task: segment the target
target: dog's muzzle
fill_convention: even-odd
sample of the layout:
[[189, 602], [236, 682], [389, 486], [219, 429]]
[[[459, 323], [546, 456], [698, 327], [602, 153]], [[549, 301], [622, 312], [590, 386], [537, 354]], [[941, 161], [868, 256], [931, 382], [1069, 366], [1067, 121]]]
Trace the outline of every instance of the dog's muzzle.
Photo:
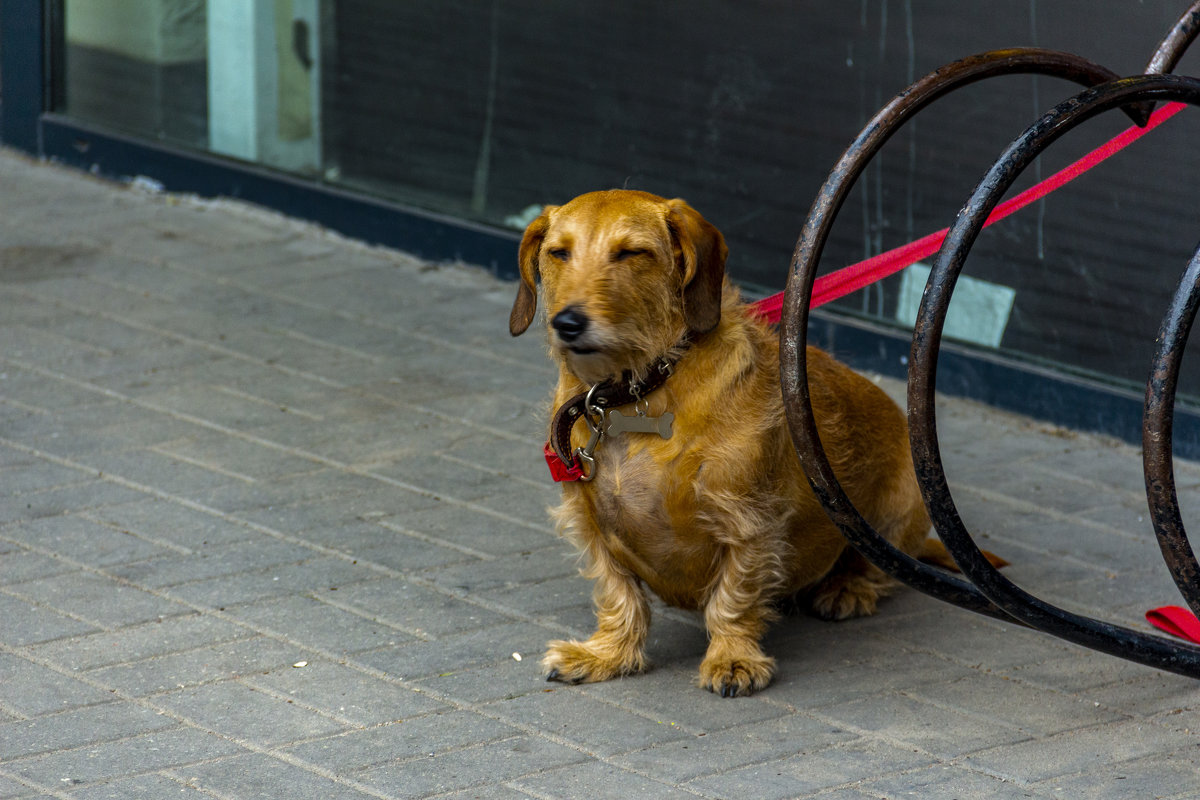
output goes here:
[[597, 352], [595, 348], [587, 345], [586, 341], [581, 341], [591, 326], [589, 317], [576, 306], [567, 306], [552, 318], [551, 325], [560, 341], [570, 350], [577, 354], [589, 354]]

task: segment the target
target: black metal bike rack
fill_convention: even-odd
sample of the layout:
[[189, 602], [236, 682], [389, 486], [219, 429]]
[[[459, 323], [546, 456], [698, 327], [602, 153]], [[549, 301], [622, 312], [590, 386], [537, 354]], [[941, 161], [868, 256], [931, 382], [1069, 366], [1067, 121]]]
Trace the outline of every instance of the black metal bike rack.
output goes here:
[[[1105, 111], [1120, 108], [1139, 126], [1145, 126], [1156, 103], [1166, 100], [1200, 106], [1200, 79], [1169, 74], [1200, 31], [1200, 0], [1196, 0], [1163, 40], [1142, 75], [1124, 78], [1079, 56], [1052, 50], [1024, 48], [986, 52], [945, 65], [909, 86], [878, 111], [842, 155], [819, 192], [795, 248], [787, 283], [781, 323], [781, 381], [791, 435], [810, 483], [827, 512], [855, 548], [891, 576], [927, 594], [967, 609], [1030, 627], [1105, 653], [1200, 679], [1200, 647], [1065, 611], [1022, 590], [988, 562], [961, 520], [951, 496], [938, 445], [935, 406], [936, 367], [944, 322], [958, 275], [986, 219], [1022, 171], [1057, 138]], [[1043, 74], [1068, 79], [1087, 88], [1041, 117], [1003, 152], [979, 184], [951, 228], [933, 264], [914, 328], [908, 375], [908, 411], [911, 449], [921, 490], [935, 529], [962, 571], [962, 578], [919, 562], [891, 545], [865, 520], [843, 491], [821, 445], [809, 394], [806, 354], [809, 307], [820, 257], [836, 215], [868, 162], [900, 127], [934, 101], [959, 88], [992, 77], [1019, 73]], [[1147, 385], [1143, 422], [1143, 462], [1151, 520], [1167, 566], [1190, 608], [1200, 615], [1200, 566], [1188, 541], [1176, 496], [1172, 456], [1172, 421], [1180, 362], [1200, 303], [1200, 247], [1186, 269], [1161, 327]]]

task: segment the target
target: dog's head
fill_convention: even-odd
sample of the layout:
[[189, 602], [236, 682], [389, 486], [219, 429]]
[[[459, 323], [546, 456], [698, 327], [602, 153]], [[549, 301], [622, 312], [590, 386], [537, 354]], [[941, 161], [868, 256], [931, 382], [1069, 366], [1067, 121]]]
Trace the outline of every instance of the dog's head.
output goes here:
[[677, 345], [687, 333], [696, 336], [710, 331], [719, 323], [727, 248], [721, 233], [685, 202], [635, 191], [615, 190], [583, 194], [564, 205], [547, 207], [526, 229], [519, 251], [521, 281], [510, 319], [510, 332], [515, 336], [525, 332], [535, 316], [539, 278], [545, 311], [549, 322], [552, 350], [582, 382], [595, 383], [626, 370], [639, 370]]

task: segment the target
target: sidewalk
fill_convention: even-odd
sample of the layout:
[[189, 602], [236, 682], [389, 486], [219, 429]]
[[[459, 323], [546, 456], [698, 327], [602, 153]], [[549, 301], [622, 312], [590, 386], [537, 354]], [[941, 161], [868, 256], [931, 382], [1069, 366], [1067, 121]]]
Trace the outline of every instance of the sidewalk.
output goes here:
[[[960, 798], [1200, 798], [1200, 684], [952, 608], [903, 588], [874, 617], [836, 624], [795, 616], [775, 625], [766, 647], [780, 661], [778, 679], [761, 694], [728, 701], [691, 686], [706, 640], [698, 617], [656, 606], [647, 675], [578, 688], [544, 682], [537, 664], [546, 640], [591, 632], [590, 588], [545, 515], [557, 492], [545, 475], [543, 404], [554, 380], [537, 333], [512, 340], [505, 328], [514, 288], [477, 270], [365, 247], [250, 206], [143, 193], [0, 152], [0, 798], [428, 798]], [[943, 453], [961, 513], [977, 539], [1013, 562], [1007, 575], [1045, 600], [1147, 631], [1145, 609], [1180, 601], [1147, 523], [1138, 451], [951, 399], [939, 414]], [[1179, 467], [1185, 515], [1200, 508], [1200, 467]]]

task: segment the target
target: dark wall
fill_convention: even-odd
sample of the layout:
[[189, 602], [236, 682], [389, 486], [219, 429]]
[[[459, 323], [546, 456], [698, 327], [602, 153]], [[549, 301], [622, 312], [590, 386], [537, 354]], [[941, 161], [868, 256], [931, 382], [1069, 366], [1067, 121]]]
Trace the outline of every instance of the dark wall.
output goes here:
[[[872, 112], [910, 81], [948, 61], [986, 49], [1030, 45], [1072, 50], [1123, 73], [1140, 73], [1157, 43], [1188, 4], [1182, 0], [1059, 0], [795, 2], [694, 2], [470, 0], [340, 0], [330, 9], [324, 116], [327, 160], [346, 183], [428, 207], [499, 224], [532, 204], [555, 203], [587, 190], [621, 185], [686, 198], [723, 229], [731, 244], [731, 271], [745, 283], [781, 288], [789, 256], [815, 192], [842, 149]], [[967, 274], [1016, 288], [1016, 301], [1001, 348], [1127, 381], [1142, 381], [1153, 335], [1175, 282], [1200, 234], [1195, 187], [1200, 167], [1195, 113], [1181, 116], [1069, 188], [985, 233], [968, 263]], [[997, 152], [1042, 112], [1075, 90], [1053, 79], [1010, 77], [965, 89], [924, 113], [886, 148], [840, 218], [825, 260], [830, 269], [946, 226]], [[1113, 114], [1057, 144], [1034, 174], [1048, 175], [1128, 124]], [[894, 312], [896, 280], [841, 303], [842, 309], [890, 318]], [[1192, 52], [1176, 71], [1200, 76], [1200, 52]], [[1191, 369], [1184, 381], [1192, 393], [1200, 392], [1200, 380]]]

